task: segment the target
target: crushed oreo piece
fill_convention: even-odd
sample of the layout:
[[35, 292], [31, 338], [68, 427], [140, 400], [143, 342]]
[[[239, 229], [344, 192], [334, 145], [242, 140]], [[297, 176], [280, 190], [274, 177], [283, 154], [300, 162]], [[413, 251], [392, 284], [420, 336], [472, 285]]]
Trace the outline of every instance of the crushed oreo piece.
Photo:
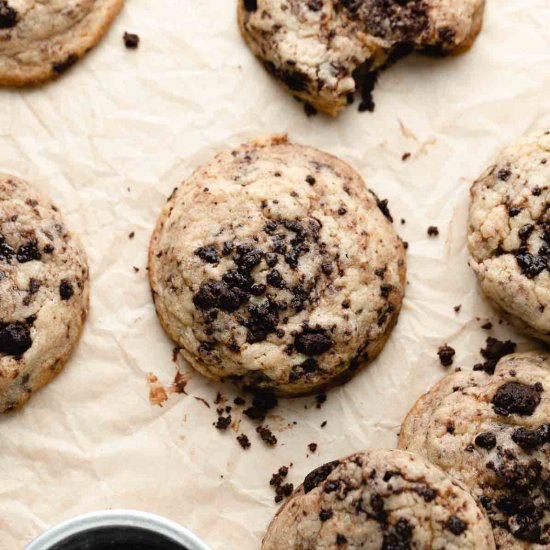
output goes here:
[[241, 447], [246, 450], [247, 449], [251, 447], [251, 444], [249, 439], [247, 435], [243, 434], [240, 434], [237, 438], [237, 440]]
[[453, 348], [447, 345], [439, 347], [438, 354], [441, 365], [448, 367], [453, 364], [454, 357], [456, 352]]
[[530, 385], [513, 382], [506, 382], [498, 388], [492, 400], [493, 407], [495, 412], [500, 415], [505, 416], [512, 414], [517, 414], [521, 416], [529, 416], [533, 414], [540, 402], [541, 398], [535, 387]]
[[29, 329], [24, 324], [17, 322], [14, 323], [0, 324], [0, 353], [3, 354], [13, 356], [19, 356], [29, 349], [32, 345], [32, 341]]
[[340, 463], [338, 460], [324, 464], [311, 472], [305, 477], [304, 482], [304, 491], [306, 494], [308, 493], [322, 483]]
[[256, 427], [256, 431], [259, 435], [263, 442], [272, 447], [277, 444], [277, 438], [268, 427], [261, 425]]

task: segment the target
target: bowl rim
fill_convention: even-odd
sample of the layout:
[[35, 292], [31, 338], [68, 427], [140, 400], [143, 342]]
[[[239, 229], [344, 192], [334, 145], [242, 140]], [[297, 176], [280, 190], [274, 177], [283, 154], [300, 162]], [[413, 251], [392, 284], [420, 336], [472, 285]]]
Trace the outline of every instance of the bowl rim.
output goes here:
[[209, 546], [186, 528], [173, 521], [157, 515], [142, 511], [126, 509], [118, 509], [114, 510], [105, 510], [82, 514], [62, 522], [52, 527], [26, 546], [25, 550], [48, 550], [68, 537], [90, 529], [101, 527], [128, 526], [147, 529], [162, 535], [176, 542], [186, 546], [189, 550], [212, 550]]

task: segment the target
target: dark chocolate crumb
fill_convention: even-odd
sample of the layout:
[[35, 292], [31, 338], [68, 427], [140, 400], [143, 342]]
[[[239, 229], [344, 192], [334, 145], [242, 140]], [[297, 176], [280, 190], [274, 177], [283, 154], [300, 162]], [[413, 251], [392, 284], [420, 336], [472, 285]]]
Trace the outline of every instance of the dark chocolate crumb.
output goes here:
[[237, 438], [237, 440], [241, 447], [246, 450], [247, 449], [251, 447], [251, 444], [249, 439], [247, 435], [243, 434], [240, 434]]
[[448, 367], [453, 364], [454, 357], [456, 352], [453, 348], [447, 345], [443, 345], [438, 350], [438, 354], [441, 365]]
[[268, 427], [260, 425], [256, 428], [256, 432], [258, 433], [260, 437], [267, 445], [272, 447], [277, 444], [277, 439], [270, 429]]
[[139, 45], [140, 41], [140, 37], [136, 34], [132, 33], [124, 32], [123, 38], [124, 44], [127, 49], [137, 49]]
[[215, 423], [215, 427], [219, 430], [226, 430], [231, 424], [232, 419], [231, 415], [223, 416], [219, 415], [217, 422]]
[[427, 230], [427, 234], [430, 236], [438, 236], [439, 234], [439, 229], [435, 226], [429, 226]]

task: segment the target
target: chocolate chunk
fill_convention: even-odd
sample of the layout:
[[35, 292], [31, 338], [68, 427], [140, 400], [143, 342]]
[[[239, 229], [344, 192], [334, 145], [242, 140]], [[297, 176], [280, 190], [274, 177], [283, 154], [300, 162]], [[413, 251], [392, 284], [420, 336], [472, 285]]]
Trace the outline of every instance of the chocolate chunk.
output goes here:
[[445, 522], [445, 528], [453, 534], [457, 536], [461, 535], [467, 528], [467, 524], [460, 519], [456, 516], [452, 516]]
[[507, 416], [511, 414], [516, 414], [524, 416], [532, 415], [538, 406], [541, 400], [540, 395], [533, 386], [514, 382], [507, 382], [499, 387], [493, 398], [492, 402], [495, 412], [500, 415]]
[[524, 253], [518, 253], [516, 256], [516, 260], [523, 273], [527, 278], [532, 279], [549, 267], [548, 260], [545, 256], [540, 255], [536, 256], [530, 253], [526, 252]]
[[208, 263], [215, 263], [219, 262], [219, 256], [217, 251], [214, 245], [207, 245], [209, 246], [202, 247], [196, 250], [195, 254], [204, 261]]
[[62, 300], [66, 301], [70, 299], [74, 294], [74, 289], [72, 283], [66, 279], [63, 279], [60, 284], [59, 287], [59, 293]]
[[324, 464], [311, 472], [305, 477], [303, 487], [304, 485], [304, 492], [307, 494], [312, 490], [320, 485], [331, 473], [339, 464], [338, 460]]
[[517, 428], [512, 435], [512, 440], [519, 446], [524, 449], [529, 450], [541, 445], [550, 441], [550, 424], [543, 424], [537, 429], [532, 430], [522, 427]]
[[243, 291], [238, 288], [230, 288], [226, 283], [217, 281], [208, 281], [201, 284], [199, 291], [193, 296], [193, 303], [197, 308], [205, 310], [213, 308], [219, 308], [225, 311], [230, 312], [236, 311], [241, 305], [248, 301], [248, 295]]
[[437, 354], [438, 353], [439, 358], [441, 365], [448, 367], [453, 364], [454, 357], [456, 352], [453, 348], [447, 345], [439, 347]]
[[390, 531], [384, 534], [382, 546], [381, 550], [410, 550], [413, 532], [413, 528], [405, 518], [400, 518], [390, 530]]
[[38, 248], [38, 244], [36, 240], [32, 240], [27, 243], [19, 247], [16, 255], [18, 262], [23, 263], [29, 262], [35, 260], [41, 260], [41, 253]]
[[493, 449], [496, 445], [496, 437], [493, 433], [489, 432], [482, 432], [476, 436], [475, 441], [475, 445], [488, 450]]
[[0, 324], [0, 353], [12, 356], [17, 356], [22, 354], [32, 346], [32, 341], [29, 329], [21, 323]]
[[55, 73], [61, 74], [67, 71], [71, 67], [78, 61], [78, 56], [75, 54], [69, 54], [65, 59], [59, 62], [52, 63], [52, 68]]
[[486, 347], [480, 350], [483, 357], [487, 359], [483, 364], [474, 365], [473, 370], [478, 371], [484, 371], [489, 374], [493, 374], [497, 363], [503, 357], [514, 352], [517, 344], [509, 340], [507, 341], [500, 341], [489, 336], [486, 341]]
[[140, 41], [140, 37], [136, 34], [132, 33], [124, 32], [123, 38], [124, 44], [127, 49], [137, 49], [139, 45]]
[[336, 544], [338, 545], [342, 545], [347, 543], [347, 538], [343, 535], [339, 533], [338, 533], [336, 537]]
[[281, 274], [276, 268], [271, 271], [267, 273], [266, 282], [270, 285], [276, 288], [282, 289], [286, 286], [283, 278]]
[[263, 419], [269, 411], [276, 407], [278, 403], [278, 399], [274, 394], [266, 392], [258, 393], [253, 397], [252, 406], [243, 411], [245, 415], [252, 419]]
[[296, 350], [300, 353], [311, 356], [323, 354], [333, 347], [333, 342], [323, 329], [311, 330], [313, 329], [307, 329], [297, 335], [294, 342]]
[[10, 6], [6, 0], [0, 0], [0, 29], [4, 29], [13, 28], [17, 24], [18, 20], [18, 15], [17, 11]]

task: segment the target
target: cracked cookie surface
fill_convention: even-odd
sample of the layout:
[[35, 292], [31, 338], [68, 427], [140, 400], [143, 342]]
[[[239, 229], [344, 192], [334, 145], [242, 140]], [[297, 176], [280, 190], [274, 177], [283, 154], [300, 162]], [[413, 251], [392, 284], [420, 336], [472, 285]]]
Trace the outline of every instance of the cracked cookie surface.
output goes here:
[[344, 381], [380, 352], [397, 319], [404, 293], [405, 275], [404, 246], [392, 227], [386, 204], [367, 189], [361, 177], [342, 161], [318, 150], [289, 143], [283, 135], [255, 141], [219, 155], [174, 191], [159, 219], [150, 246], [149, 275], [157, 312], [165, 330], [181, 348], [181, 353], [192, 366], [210, 378], [235, 381], [242, 385], [289, 395], [307, 394]]
[[88, 308], [88, 270], [85, 252], [77, 239], [68, 231], [57, 208], [27, 183], [9, 175], [0, 174], [0, 412], [8, 411], [24, 404], [32, 394], [52, 379], [63, 367], [78, 341]]
[[363, 95], [362, 109], [370, 109], [374, 106], [369, 96], [376, 79], [376, 71], [414, 50], [437, 55], [458, 53], [468, 48], [474, 41], [481, 28], [485, 0], [238, 0], [238, 19], [242, 35], [253, 52], [289, 92], [321, 111], [335, 115], [348, 104], [357, 90]]
[[16, 86], [39, 83], [59, 75], [66, 71], [96, 44], [108, 29], [112, 21], [122, 7], [125, 0], [0, 0], [0, 84]]
[[490, 525], [485, 515], [472, 496], [454, 482], [439, 469], [418, 456], [398, 450], [374, 450], [359, 453], [325, 464], [310, 473], [277, 514], [271, 523], [263, 541], [262, 550], [296, 549], [381, 549], [385, 550], [414, 548], [426, 550], [491, 549], [495, 547]]
[[418, 400], [407, 416], [401, 429], [399, 447], [422, 455], [468, 488], [486, 510], [493, 527], [497, 547], [508, 550], [550, 549], [550, 356], [546, 353], [530, 352], [505, 356], [498, 362], [494, 375], [478, 371], [461, 371], [449, 374]]
[[529, 334], [550, 343], [550, 131], [544, 131], [528, 136], [503, 151], [492, 166], [472, 185], [468, 242], [470, 254], [470, 264], [479, 279], [482, 288], [489, 300], [502, 310], [510, 321]]

